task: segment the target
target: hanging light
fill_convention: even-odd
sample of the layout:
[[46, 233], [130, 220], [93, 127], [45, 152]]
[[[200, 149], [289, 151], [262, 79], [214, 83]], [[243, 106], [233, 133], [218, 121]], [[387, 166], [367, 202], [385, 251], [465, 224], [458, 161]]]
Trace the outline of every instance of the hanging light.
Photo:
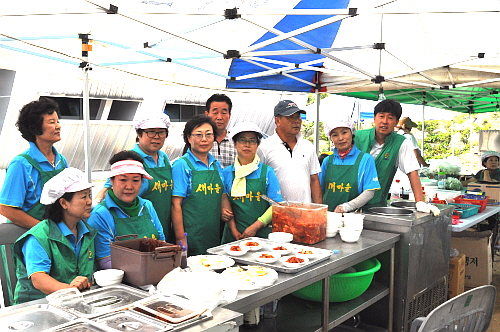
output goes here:
[[386, 99], [385, 95], [384, 94], [384, 90], [382, 86], [383, 85], [380, 85], [379, 90], [378, 97], [378, 101], [381, 101]]

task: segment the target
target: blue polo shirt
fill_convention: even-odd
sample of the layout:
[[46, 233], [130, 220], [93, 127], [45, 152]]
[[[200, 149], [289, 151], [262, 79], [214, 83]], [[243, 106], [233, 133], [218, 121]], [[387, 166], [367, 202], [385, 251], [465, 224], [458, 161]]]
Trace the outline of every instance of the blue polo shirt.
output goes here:
[[[189, 197], [192, 189], [192, 172], [186, 161], [182, 157], [173, 162], [172, 171], [174, 185], [173, 187], [172, 196], [178, 196], [186, 198]], [[189, 148], [187, 152], [183, 157], [186, 157], [197, 171], [212, 170], [216, 169], [224, 183], [224, 180], [222, 168], [219, 162], [209, 153], [208, 156], [208, 166], [192, 153]]]
[[[98, 230], [95, 240], [96, 259], [101, 259], [110, 256], [110, 242], [115, 242], [116, 232], [116, 228], [113, 216], [109, 210], [113, 208], [119, 218], [125, 218], [129, 217], [111, 198], [107, 192], [105, 199], [106, 207], [100, 204], [96, 205], [92, 211], [87, 222], [90, 226]], [[151, 202], [151, 201], [138, 197], [141, 208], [140, 209], [139, 216], [144, 214], [144, 209], [147, 209], [151, 217], [151, 221], [157, 230], [160, 236], [159, 240], [166, 240], [157, 214]]]
[[[37, 272], [43, 272], [50, 274], [52, 262], [47, 254], [34, 235], [29, 235], [26, 240], [22, 248], [27, 274], [29, 276]], [[79, 221], [77, 225], [78, 235], [78, 240], [64, 222], [56, 223], [63, 236], [67, 238], [73, 249], [77, 257], [79, 257], [82, 241], [85, 234], [89, 233], [89, 230], [82, 221]]]
[[[274, 200], [278, 202], [282, 202], [283, 201], [279, 184], [277, 177], [272, 167], [268, 166], [266, 176], [266, 182], [267, 196]], [[232, 164], [223, 169], [224, 181], [224, 190], [231, 198], [231, 190], [234, 179], [234, 164]], [[246, 179], [256, 179], [260, 178], [262, 171], [264, 163], [259, 163], [258, 168], [253, 172], [246, 176]]]
[[360, 194], [366, 190], [376, 190], [381, 188], [378, 179], [378, 175], [376, 170], [374, 158], [369, 154], [361, 152], [355, 145], [344, 159], [344, 160], [341, 159], [336, 148], [333, 150], [333, 154], [324, 159], [321, 168], [321, 172], [319, 175], [320, 184], [324, 193], [325, 190], [325, 179], [327, 166], [330, 162], [334, 165], [354, 165], [360, 153], [364, 153], [360, 162], [358, 170], [358, 194]]
[[[167, 166], [166, 162], [170, 164], [170, 161], [167, 154], [159, 149], [158, 154], [158, 163], [157, 165], [153, 157], [147, 154], [140, 148], [137, 142], [131, 150], [137, 152], [143, 159], [146, 166], [150, 168], [163, 167]], [[149, 186], [149, 180], [143, 177], [142, 181], [139, 196], [143, 194], [148, 190]], [[103, 187], [108, 189], [112, 187], [111, 183], [109, 177]]]
[[[7, 168], [2, 190], [0, 194], [0, 204], [21, 209], [26, 212], [38, 202], [39, 202], [42, 190], [42, 185], [39, 171], [30, 164], [27, 159], [21, 156], [16, 156], [10, 163]], [[67, 162], [61, 157], [54, 146], [53, 151], [56, 157], [55, 166], [50, 163], [33, 142], [29, 142], [30, 146], [23, 154], [27, 154], [35, 160], [43, 171], [51, 171], [62, 168], [68, 168]]]

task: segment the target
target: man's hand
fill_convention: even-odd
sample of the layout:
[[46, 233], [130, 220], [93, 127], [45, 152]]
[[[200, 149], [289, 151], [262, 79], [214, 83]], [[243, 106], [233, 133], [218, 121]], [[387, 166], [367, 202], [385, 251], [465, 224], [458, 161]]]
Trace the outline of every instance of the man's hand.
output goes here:
[[427, 213], [431, 213], [435, 216], [436, 216], [440, 215], [440, 211], [439, 208], [434, 205], [427, 203], [426, 203], [422, 201], [418, 201], [416, 204], [417, 211]]

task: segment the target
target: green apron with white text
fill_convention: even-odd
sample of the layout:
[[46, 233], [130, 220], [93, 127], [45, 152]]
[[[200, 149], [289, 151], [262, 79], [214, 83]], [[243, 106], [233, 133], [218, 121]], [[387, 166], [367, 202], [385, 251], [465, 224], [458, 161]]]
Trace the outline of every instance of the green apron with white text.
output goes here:
[[[246, 195], [242, 197], [229, 197], [233, 211], [237, 229], [241, 234], [260, 217], [270, 206], [268, 202], [261, 198], [261, 195], [267, 195], [267, 183], [266, 178], [268, 165], [262, 164], [260, 177], [256, 179], [246, 179]], [[223, 244], [235, 241], [236, 240], [233, 236], [227, 224], [224, 227], [224, 231], [222, 239]], [[272, 231], [272, 227], [262, 227], [256, 234], [257, 237], [266, 238], [267, 240], [267, 235]], [[235, 172], [233, 170], [233, 180], [235, 176]]]
[[175, 243], [175, 235], [173, 231], [171, 219], [171, 206], [173, 182], [172, 177], [172, 169], [168, 160], [164, 158], [165, 166], [161, 167], [149, 168], [145, 163], [144, 168], [153, 178], [152, 180], [148, 180], [149, 184], [148, 189], [145, 193], [141, 195], [142, 198], [150, 200], [153, 204], [153, 205], [161, 223], [166, 240], [169, 243]]
[[220, 245], [220, 227], [221, 205], [223, 186], [222, 180], [214, 162], [213, 164], [214, 170], [209, 170], [197, 171], [192, 164], [186, 157], [182, 157], [190, 168], [192, 172], [191, 191], [190, 195], [182, 202], [182, 210], [184, 230], [187, 234], [188, 250], [188, 256], [194, 255], [207, 254], [206, 250], [213, 247]]
[[[406, 139], [403, 135], [400, 135], [395, 132], [393, 132], [386, 137], [383, 148], [380, 153], [375, 159], [375, 163], [381, 190], [375, 191], [374, 197], [365, 205], [365, 209], [374, 206], [381, 205], [385, 206], [387, 203], [387, 196], [391, 186], [395, 174], [397, 170], [396, 165], [399, 154], [400, 147]], [[375, 143], [375, 128], [363, 130], [357, 131], [355, 137], [355, 144], [362, 152], [370, 153], [371, 150]]]
[[329, 158], [325, 176], [325, 185], [323, 197], [323, 204], [328, 204], [328, 211], [334, 211], [337, 206], [350, 201], [358, 196], [358, 181], [359, 165], [364, 154], [360, 152], [356, 160], [354, 165], [337, 165], [331, 164], [334, 158], [334, 154]]
[[[159, 233], [152, 221], [148, 210], [146, 206], [143, 206], [143, 215], [122, 218], [118, 216], [114, 208], [108, 209], [113, 217], [115, 224], [115, 228], [116, 232], [115, 237], [124, 235], [137, 234], [137, 238], [146, 238], [159, 239]], [[107, 208], [106, 202], [102, 201], [100, 204]]]

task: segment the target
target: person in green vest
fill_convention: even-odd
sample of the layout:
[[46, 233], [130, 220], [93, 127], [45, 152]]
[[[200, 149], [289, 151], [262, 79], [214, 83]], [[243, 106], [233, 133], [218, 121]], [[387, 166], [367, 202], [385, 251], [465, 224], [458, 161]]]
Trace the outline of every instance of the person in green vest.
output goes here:
[[366, 207], [375, 206], [387, 206], [387, 196], [395, 174], [398, 168], [408, 176], [413, 193], [415, 198], [417, 211], [431, 213], [435, 215], [439, 215], [439, 210], [436, 206], [427, 203], [423, 201], [422, 188], [418, 172], [420, 166], [415, 156], [411, 142], [403, 136], [396, 133], [394, 129], [400, 118], [402, 113], [402, 107], [397, 100], [387, 99], [380, 102], [375, 106], [374, 113], [374, 128], [356, 131], [355, 144], [362, 151], [370, 154], [374, 157], [380, 185], [382, 189], [377, 191], [372, 199], [367, 203]]
[[[144, 159], [144, 167], [147, 172], [154, 179], [143, 178], [139, 195], [140, 197], [151, 201], [161, 222], [167, 242], [174, 243], [175, 239], [171, 223], [171, 200], [173, 185], [171, 163], [166, 153], [161, 150], [169, 133], [170, 119], [167, 114], [162, 113], [157, 114], [146, 114], [134, 120], [134, 127], [137, 134], [136, 143], [132, 150], [138, 153]], [[96, 196], [95, 201], [100, 204], [112, 182], [108, 179], [103, 188]]]
[[188, 255], [195, 255], [206, 254], [207, 249], [220, 245], [221, 238], [220, 231], [221, 204], [223, 192], [223, 178], [221, 164], [209, 153], [217, 136], [217, 127], [211, 118], [205, 115], [196, 115], [187, 122], [183, 131], [183, 135], [187, 148], [187, 152], [173, 163], [172, 170], [174, 182], [174, 187], [172, 195], [172, 221], [177, 243], [185, 247], [187, 242]]
[[258, 126], [252, 122], [238, 122], [230, 131], [229, 137], [234, 143], [237, 153], [234, 163], [223, 170], [225, 195], [228, 199], [224, 199], [222, 214], [225, 221], [222, 243], [227, 243], [253, 236], [264, 238], [272, 231], [270, 224], [272, 220], [272, 206], [260, 196], [265, 195], [278, 202], [283, 201], [277, 177], [272, 168], [262, 163], [256, 153], [261, 140], [264, 135]]
[[42, 97], [39, 101], [34, 101], [24, 105], [19, 114], [16, 125], [21, 133], [22, 137], [29, 142], [29, 148], [11, 161], [7, 168], [2, 190], [0, 194], [0, 213], [11, 222], [17, 225], [28, 229], [40, 222], [43, 218], [45, 206], [39, 202], [43, 186], [49, 179], [68, 167], [67, 161], [57, 150], [53, 144], [61, 140], [61, 126], [59, 122], [59, 108], [57, 103], [51, 99]]
[[14, 245], [14, 252], [16, 271], [18, 282], [15, 289], [14, 302], [17, 304], [42, 298], [60, 289], [73, 288], [83, 290], [91, 287], [91, 280], [94, 270], [95, 249], [94, 241], [97, 231], [91, 227], [83, 220], [89, 217], [92, 207], [91, 188], [92, 184], [87, 181], [84, 173], [76, 168], [66, 168], [60, 173], [47, 181], [43, 188], [40, 201], [46, 208], [44, 219], [19, 238]]
[[152, 180], [151, 176], [145, 171], [142, 158], [137, 152], [126, 150], [117, 153], [110, 160], [110, 179], [112, 188], [108, 190], [105, 197], [99, 204], [95, 206], [88, 220], [89, 225], [99, 230], [95, 240], [96, 251], [95, 255], [98, 264], [101, 269], [111, 268], [111, 259], [110, 242], [114, 242], [117, 236], [136, 234], [140, 238], [150, 238], [160, 240], [165, 240], [162, 226], [152, 202], [138, 196], [143, 179]]
[[353, 140], [354, 136], [354, 126], [351, 118], [341, 118], [337, 117], [323, 121], [325, 135], [329, 137], [335, 147], [332, 154], [324, 159], [321, 168], [321, 172], [319, 176], [321, 186], [323, 193], [323, 203], [328, 205], [328, 210], [339, 213], [350, 212], [362, 207], [369, 201], [380, 188], [374, 159], [370, 154], [362, 152], [356, 147]]

